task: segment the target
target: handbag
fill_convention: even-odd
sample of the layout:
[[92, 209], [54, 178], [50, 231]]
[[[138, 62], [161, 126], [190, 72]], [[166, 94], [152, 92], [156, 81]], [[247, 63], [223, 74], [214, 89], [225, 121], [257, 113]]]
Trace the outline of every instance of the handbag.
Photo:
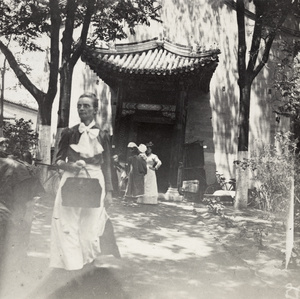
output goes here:
[[78, 173], [75, 177], [68, 177], [65, 182], [61, 189], [62, 203], [63, 206], [68, 207], [92, 208], [96, 208], [100, 207], [100, 201], [102, 190], [98, 179], [94, 178], [91, 178], [86, 168], [82, 167], [86, 171], [87, 177], [78, 177]]

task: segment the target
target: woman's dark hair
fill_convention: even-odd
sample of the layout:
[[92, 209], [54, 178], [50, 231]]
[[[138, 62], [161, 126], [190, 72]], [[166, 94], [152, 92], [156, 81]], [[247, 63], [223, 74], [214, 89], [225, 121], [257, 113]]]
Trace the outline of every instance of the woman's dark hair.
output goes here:
[[139, 151], [137, 147], [132, 147], [134, 148], [129, 148], [131, 149], [131, 153], [134, 155], [138, 155], [139, 153]]
[[85, 97], [89, 98], [93, 100], [93, 107], [98, 109], [99, 105], [99, 101], [96, 95], [97, 94], [95, 94], [91, 92], [86, 92], [82, 94], [79, 98], [80, 99]]
[[146, 142], [146, 147], [150, 147], [150, 148], [154, 146], [154, 145], [151, 141], [147, 143]]

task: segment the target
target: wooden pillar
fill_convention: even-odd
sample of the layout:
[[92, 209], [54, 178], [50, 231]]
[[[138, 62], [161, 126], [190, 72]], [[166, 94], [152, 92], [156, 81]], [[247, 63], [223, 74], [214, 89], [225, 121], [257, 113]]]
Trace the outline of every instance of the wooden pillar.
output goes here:
[[186, 88], [183, 82], [179, 82], [177, 85], [176, 102], [175, 123], [173, 132], [172, 145], [171, 156], [170, 161], [169, 184], [169, 188], [164, 196], [168, 200], [181, 201], [182, 197], [178, 192], [178, 173], [180, 162], [184, 161], [183, 160], [183, 149], [185, 137], [186, 115], [187, 95]]
[[[114, 141], [114, 137], [116, 121], [116, 114], [117, 106], [118, 98], [117, 100], [118, 90], [118, 86], [116, 89], [116, 87], [114, 88], [110, 87], [111, 97], [111, 120], [112, 126], [113, 138], [112, 140]], [[114, 142], [112, 143], [114, 144]]]
[[118, 86], [117, 84], [116, 107], [116, 111], [114, 125], [113, 139], [113, 143], [118, 150], [120, 145], [119, 142], [120, 122], [121, 121], [122, 109], [124, 92], [123, 87], [123, 82], [124, 81], [120, 80]]

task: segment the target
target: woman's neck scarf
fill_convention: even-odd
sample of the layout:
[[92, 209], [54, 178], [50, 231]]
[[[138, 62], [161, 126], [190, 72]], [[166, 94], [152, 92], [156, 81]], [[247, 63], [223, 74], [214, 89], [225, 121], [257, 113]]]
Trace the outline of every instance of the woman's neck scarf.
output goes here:
[[78, 144], [71, 144], [70, 147], [84, 158], [89, 158], [93, 157], [98, 154], [101, 154], [104, 150], [101, 144], [99, 143], [97, 138], [99, 134], [99, 129], [97, 128], [91, 128], [96, 124], [94, 120], [87, 126], [83, 123], [80, 123], [78, 129], [81, 134]]

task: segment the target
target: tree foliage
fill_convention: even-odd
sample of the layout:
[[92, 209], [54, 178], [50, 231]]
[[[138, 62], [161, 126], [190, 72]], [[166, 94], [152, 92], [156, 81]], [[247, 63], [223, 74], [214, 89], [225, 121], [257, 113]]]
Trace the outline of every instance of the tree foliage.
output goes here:
[[[300, 44], [297, 40], [289, 43], [284, 41], [280, 46], [280, 52], [284, 54], [277, 62], [274, 79], [274, 87], [276, 91], [274, 97], [274, 101], [276, 104], [275, 111], [278, 115], [282, 115], [290, 118], [294, 126], [295, 126], [294, 131], [299, 139], [300, 133], [297, 132], [300, 125], [300, 60], [299, 56]], [[280, 121], [280, 118], [277, 119]]]
[[15, 124], [7, 122], [4, 126], [3, 131], [4, 135], [8, 140], [8, 147], [7, 152], [19, 158], [22, 158], [22, 156], [26, 151], [33, 152], [37, 145], [38, 137], [37, 133], [32, 129], [32, 120], [27, 121], [22, 118], [15, 120]]
[[159, 20], [158, 10], [159, 6], [155, 6], [156, 0], [123, 0], [119, 1], [115, 0], [83, 0], [79, 1], [73, 0], [45, 0], [41, 1], [31, 0], [3, 0], [0, 4], [0, 13], [1, 19], [0, 36], [8, 36], [13, 35], [15, 40], [17, 40], [24, 49], [35, 50], [40, 49], [39, 45], [33, 42], [38, 37], [45, 33], [50, 35], [52, 23], [50, 17], [54, 4], [58, 10], [59, 17], [66, 28], [68, 22], [72, 22], [75, 28], [79, 27], [87, 21], [87, 14], [90, 14], [90, 22], [94, 29], [92, 33], [92, 39], [109, 40], [120, 39], [127, 36], [124, 29], [124, 20], [130, 29], [131, 33], [135, 33], [134, 28], [137, 24], [145, 24], [149, 25], [150, 19]]
[[7, 0], [0, 2], [0, 13], [1, 19], [0, 36], [8, 37], [13, 36], [13, 40], [17, 40], [24, 50], [33, 50], [42, 49], [32, 41], [36, 38], [41, 34], [46, 32], [49, 33], [50, 31], [49, 21], [48, 21], [50, 14], [48, 5], [42, 2], [36, 1], [18, 1]]

